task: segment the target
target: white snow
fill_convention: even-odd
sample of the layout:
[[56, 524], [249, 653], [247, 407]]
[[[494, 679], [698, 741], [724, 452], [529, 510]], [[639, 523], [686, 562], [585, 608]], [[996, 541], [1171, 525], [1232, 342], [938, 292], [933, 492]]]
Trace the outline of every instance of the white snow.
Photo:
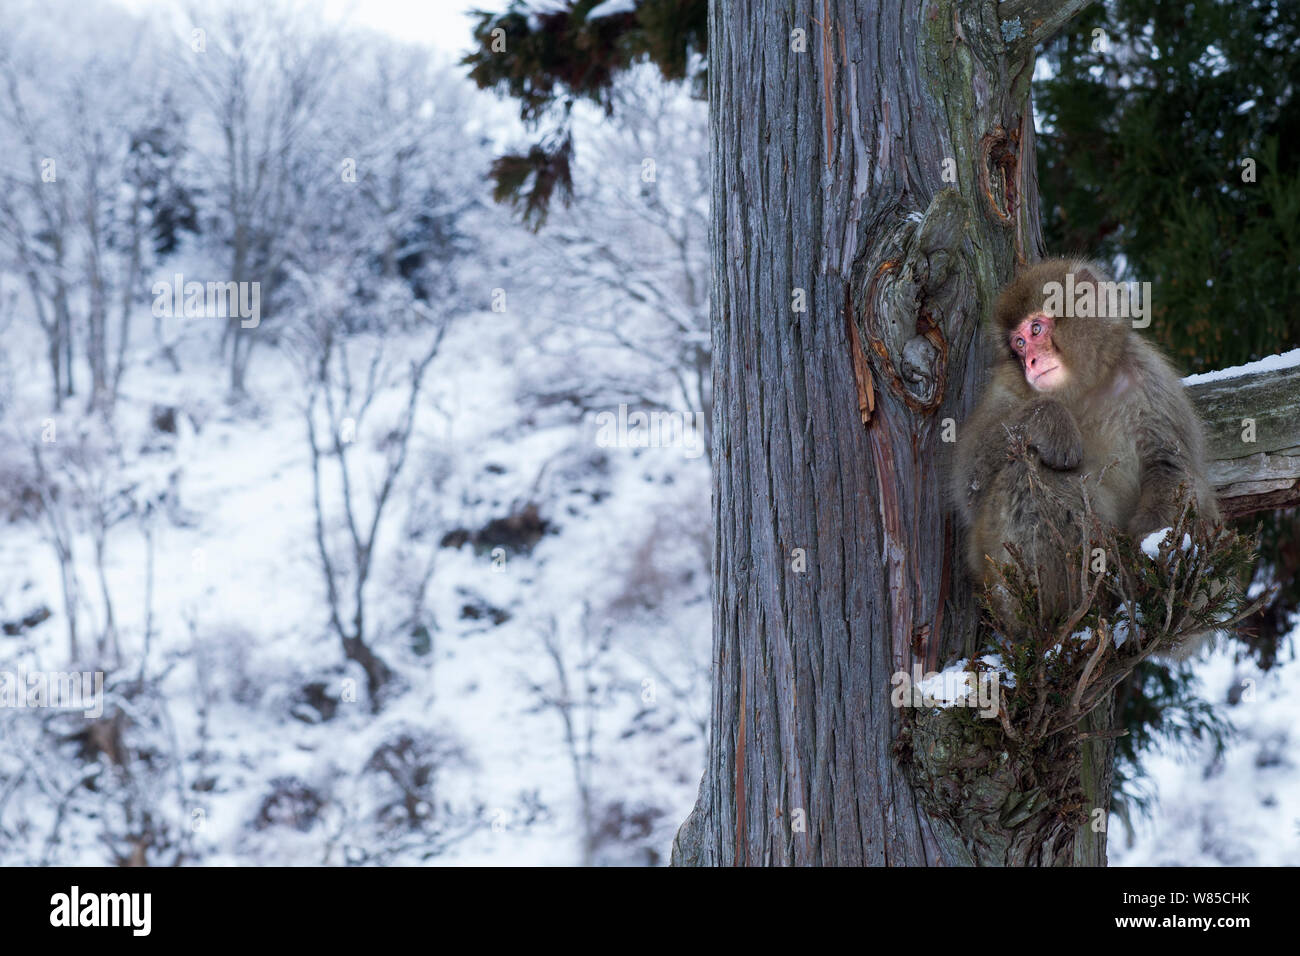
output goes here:
[[[1151, 533], [1144, 537], [1140, 545], [1141, 549], [1146, 556], [1152, 559], [1158, 558], [1160, 545], [1172, 534], [1172, 527], [1165, 527]], [[1190, 534], [1185, 533], [1180, 547], [1180, 551], [1187, 552], [1192, 546]]]
[[[555, 666], [539, 635], [555, 619], [573, 693], [595, 680], [593, 780], [601, 805], [653, 811], [645, 838], [606, 848], [607, 860], [644, 860], [647, 846], [664, 859], [674, 830], [693, 804], [703, 757], [710, 619], [705, 565], [678, 531], [666, 536], [665, 516], [690, 515], [707, 527], [708, 465], [671, 449], [598, 449], [583, 422], [524, 427], [512, 390], [517, 347], [505, 327], [485, 335], [488, 316], [466, 316], [449, 338], [418, 433], [418, 460], [450, 455], [444, 525], [477, 528], [540, 488], [544, 515], [559, 527], [526, 557], [508, 557], [501, 573], [469, 547], [437, 549], [435, 540], [418, 549], [400, 539], [400, 519], [389, 529], [376, 592], [400, 600], [404, 562], [433, 554], [437, 564], [429, 594], [436, 626], [433, 655], [411, 656], [400, 633], [379, 637], [376, 647], [409, 686], [376, 720], [362, 704], [346, 704], [330, 722], [304, 723], [289, 716], [298, 687], [314, 679], [335, 686], [360, 672], [340, 667], [341, 653], [322, 616], [322, 585], [312, 546], [310, 477], [300, 412], [289, 402], [260, 402], [264, 417], [247, 422], [219, 415], [151, 465], [157, 474], [179, 467], [181, 500], [195, 525], [157, 527], [154, 646], [147, 667], [167, 688], [186, 781], [203, 774], [220, 782], [216, 791], [196, 795], [181, 815], [201, 810], [204, 826], [194, 837], [202, 863], [340, 863], [376, 838], [353, 819], [377, 798], [364, 767], [378, 745], [400, 732], [443, 735], [460, 754], [439, 772], [436, 798], [460, 813], [481, 804], [484, 821], [432, 863], [570, 864], [578, 862], [577, 799], [559, 712], [540, 703], [555, 688]], [[61, 667], [65, 645], [56, 563], [34, 526], [9, 527], [0, 557], [0, 603], [7, 616], [43, 602], [56, 611], [22, 662], [0, 650], [0, 670]], [[142, 629], [145, 557], [141, 536], [126, 524], [111, 533], [108, 574], [119, 627], [132, 650]], [[139, 372], [121, 415], [142, 417], [150, 401], [175, 400], [183, 407], [220, 407], [222, 378], [154, 369]], [[331, 796], [322, 821], [307, 831], [252, 826], [274, 779], [296, 776]], [[91, 820], [73, 819], [51, 862], [104, 862]], [[0, 710], [0, 762], [0, 776], [13, 767], [30, 721], [27, 712]], [[280, 355], [259, 354], [258, 394], [293, 394], [293, 375]], [[19, 790], [0, 819], [0, 826], [25, 814], [51, 825], [39, 790]], [[645, 598], [665, 602], [655, 609], [625, 602], [628, 585], [653, 572]], [[499, 627], [462, 609], [478, 601], [512, 615]], [[0, 841], [0, 861], [29, 860], [26, 841]], [[418, 841], [388, 862], [423, 862]], [[564, 464], [563, 477], [545, 482], [546, 462]], [[607, 475], [585, 464], [600, 452], [608, 457]], [[83, 580], [94, 581], [85, 547], [81, 548]]]
[[[1122, 606], [1119, 610], [1119, 615], [1113, 624], [1112, 637], [1115, 647], [1122, 647], [1130, 635], [1132, 627], [1132, 620], [1129, 615], [1127, 606]], [[1136, 612], [1136, 619], [1139, 624], [1143, 621], [1142, 613], [1139, 608]]]
[[1239, 662], [1230, 646], [1219, 649], [1197, 667], [1203, 696], [1228, 716], [1237, 730], [1222, 756], [1216, 758], [1209, 741], [1194, 742], [1189, 748], [1146, 754], [1142, 760], [1157, 801], [1152, 817], [1136, 821], [1134, 837], [1130, 839], [1119, 816], [1112, 815], [1109, 827], [1109, 864], [1123, 866], [1295, 866], [1300, 861], [1300, 711], [1293, 632], [1289, 653], [1271, 672], [1262, 672], [1249, 663]]
[[1284, 353], [1268, 356], [1251, 363], [1187, 376], [1182, 381], [1185, 386], [1189, 386], [1230, 379], [1244, 375], [1283, 370], [1300, 366], [1300, 347]]
[[636, 8], [636, 0], [606, 0], [588, 11], [587, 20], [610, 16], [635, 12]]
[[[915, 690], [926, 697], [934, 699], [936, 707], [945, 708], [966, 704], [977, 694], [976, 679], [979, 675], [968, 669], [971, 660], [963, 658], [949, 665], [942, 670], [927, 677], [915, 685]], [[1016, 685], [1014, 675], [1003, 667], [1001, 655], [989, 654], [979, 658], [988, 670], [980, 673], [995, 673], [1002, 685], [1012, 688]]]

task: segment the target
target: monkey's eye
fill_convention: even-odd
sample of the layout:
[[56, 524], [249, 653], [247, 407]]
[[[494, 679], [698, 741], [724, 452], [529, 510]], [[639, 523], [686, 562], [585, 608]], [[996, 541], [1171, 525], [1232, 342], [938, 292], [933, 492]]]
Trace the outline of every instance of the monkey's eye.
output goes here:
[[1041, 333], [1042, 329], [1042, 325], [1040, 322], [1036, 321], [1031, 324], [1031, 334], [1036, 337]]
[[1017, 337], [1014, 341], [1014, 346], [1016, 350], [1020, 350], [1024, 348], [1025, 344], [1025, 339], [1022, 337]]

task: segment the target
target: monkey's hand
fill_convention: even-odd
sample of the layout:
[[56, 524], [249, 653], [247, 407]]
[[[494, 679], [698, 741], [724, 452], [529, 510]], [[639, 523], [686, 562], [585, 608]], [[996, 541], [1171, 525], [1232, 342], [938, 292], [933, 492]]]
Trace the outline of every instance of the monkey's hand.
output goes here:
[[1069, 471], [1079, 467], [1083, 456], [1083, 445], [1082, 436], [1073, 416], [1061, 402], [1050, 398], [1035, 400], [1026, 407], [1023, 418], [1027, 446], [1036, 452], [1040, 460], [1046, 467], [1060, 471]]
[[1130, 536], [1140, 541], [1151, 533], [1163, 528], [1167, 528], [1173, 525], [1176, 515], [1169, 513], [1169, 507], [1161, 508], [1155, 505], [1141, 507], [1128, 522], [1126, 530]]

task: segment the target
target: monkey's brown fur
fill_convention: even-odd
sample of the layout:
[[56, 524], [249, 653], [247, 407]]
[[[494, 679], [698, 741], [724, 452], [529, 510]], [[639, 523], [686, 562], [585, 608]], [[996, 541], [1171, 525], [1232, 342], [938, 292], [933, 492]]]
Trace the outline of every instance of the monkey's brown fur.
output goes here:
[[[1040, 603], [1050, 613], [1066, 613], [1067, 575], [1079, 576], [1078, 564], [1067, 567], [1061, 546], [1047, 528], [1050, 521], [1071, 545], [1078, 545], [1080, 532], [1074, 520], [1083, 506], [1081, 475], [1090, 475], [1086, 491], [1095, 515], [1117, 529], [1139, 537], [1174, 523], [1176, 488], [1186, 482], [1199, 517], [1218, 520], [1215, 496], [1205, 477], [1202, 427], [1171, 364], [1132, 330], [1130, 319], [1114, 317], [1072, 317], [1049, 312], [1056, 322], [1050, 338], [1070, 375], [1059, 389], [1040, 393], [1031, 388], [1008, 337], [1028, 315], [1044, 310], [1045, 283], [1064, 282], [1071, 271], [1075, 285], [1108, 280], [1100, 268], [1086, 261], [1059, 259], [1041, 262], [1023, 271], [999, 296], [990, 328], [998, 354], [987, 390], [959, 437], [953, 491], [956, 506], [968, 530], [968, 567], [985, 585], [992, 580], [986, 554], [1001, 562], [1009, 560], [1003, 544], [1014, 543], [1040, 577]], [[1028, 456], [1012, 453], [1018, 443], [1030, 449]]]

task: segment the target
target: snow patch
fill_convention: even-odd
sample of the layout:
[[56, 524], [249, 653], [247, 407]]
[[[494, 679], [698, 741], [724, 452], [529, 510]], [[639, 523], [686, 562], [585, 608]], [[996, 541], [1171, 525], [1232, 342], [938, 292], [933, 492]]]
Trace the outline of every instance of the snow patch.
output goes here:
[[636, 10], [636, 0], [606, 0], [587, 12], [587, 20], [603, 17], [632, 13]]
[[1263, 358], [1251, 363], [1187, 376], [1182, 381], [1185, 386], [1204, 384], [1251, 374], [1282, 370], [1300, 366], [1300, 347], [1287, 352]]
[[[963, 658], [916, 684], [915, 689], [923, 695], [933, 699], [936, 707], [945, 708], [956, 706], [966, 706], [975, 695], [977, 673], [968, 670], [970, 660]], [[1002, 687], [1015, 688], [1015, 675], [1004, 668], [1001, 655], [989, 654], [979, 658], [987, 667], [986, 673], [997, 673]]]
[[[1172, 527], [1165, 527], [1149, 534], [1141, 541], [1141, 549], [1147, 557], [1154, 559], [1158, 557], [1160, 545], [1172, 534]], [[1185, 532], [1180, 548], [1184, 553], [1191, 549], [1192, 543], [1190, 535]]]

